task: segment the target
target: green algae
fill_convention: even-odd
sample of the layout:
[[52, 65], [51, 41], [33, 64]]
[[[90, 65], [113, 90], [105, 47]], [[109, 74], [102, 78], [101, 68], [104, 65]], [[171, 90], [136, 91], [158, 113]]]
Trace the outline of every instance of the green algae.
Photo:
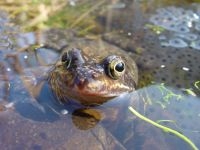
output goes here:
[[146, 24], [145, 27], [149, 29], [155, 33], [156, 34], [160, 34], [166, 30], [162, 27], [155, 25], [150, 24]]

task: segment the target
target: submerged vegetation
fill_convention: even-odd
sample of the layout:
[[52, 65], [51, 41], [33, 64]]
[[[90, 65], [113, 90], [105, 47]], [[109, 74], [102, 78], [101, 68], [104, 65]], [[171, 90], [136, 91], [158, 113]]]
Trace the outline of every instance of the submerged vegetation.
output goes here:
[[182, 134], [177, 131], [162, 125], [159, 125], [161, 124], [155, 122], [150, 119], [147, 118], [136, 111], [133, 107], [130, 106], [128, 107], [131, 112], [139, 118], [145, 121], [150, 124], [152, 124], [152, 125], [161, 129], [165, 132], [174, 134], [176, 136], [180, 138], [190, 145], [193, 150], [198, 150], [198, 149], [194, 143], [188, 138]]
[[[199, 130], [187, 129], [183, 129], [178, 122], [178, 120], [171, 120], [168, 118], [163, 118], [159, 120], [154, 121], [149, 118], [147, 113], [147, 107], [149, 106], [152, 108], [151, 106], [159, 106], [156, 108], [162, 108], [160, 109], [164, 111], [168, 111], [171, 110], [167, 108], [172, 107], [174, 107], [171, 109], [175, 109], [177, 108], [170, 105], [174, 105], [174, 101], [181, 101], [184, 103], [188, 102], [186, 101], [191, 101], [191, 100], [187, 98], [192, 96], [196, 98], [196, 94], [191, 94], [191, 92], [194, 93], [191, 89], [189, 93], [185, 93], [188, 97], [183, 96], [185, 91], [182, 88], [182, 92], [176, 90], [166, 86], [163, 82], [159, 84], [153, 83], [154, 88], [152, 88], [141, 90], [141, 96], [140, 96], [143, 101], [144, 105], [143, 111], [144, 115], [140, 114], [134, 107], [135, 106], [130, 106], [128, 107], [129, 111], [140, 119], [162, 130], [167, 133], [170, 133], [178, 137], [190, 145], [190, 147], [194, 150], [198, 150], [197, 146], [193, 143], [191, 139], [189, 139], [186, 135], [182, 134], [184, 133], [184, 131], [199, 133], [200, 132]], [[191, 111], [187, 110], [183, 107], [181, 111], [178, 113], [182, 113], [186, 116], [190, 116]], [[166, 122], [171, 123], [172, 123], [176, 129], [173, 129], [166, 126], [165, 126], [161, 124]], [[200, 81], [196, 81], [194, 84], [197, 89], [199, 89], [199, 85]], [[155, 92], [156, 96], [151, 92]], [[165, 119], [167, 120], [162, 120]], [[180, 130], [182, 131], [177, 131]]]

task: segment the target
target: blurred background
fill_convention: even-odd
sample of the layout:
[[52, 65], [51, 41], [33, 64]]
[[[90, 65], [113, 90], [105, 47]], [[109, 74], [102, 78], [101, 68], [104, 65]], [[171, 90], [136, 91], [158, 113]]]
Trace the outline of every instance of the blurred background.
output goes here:
[[[43, 29], [54, 28], [73, 28], [78, 30], [81, 35], [89, 34], [100, 33], [104, 30], [97, 20], [99, 16], [104, 16], [108, 17], [109, 15], [107, 11], [111, 8], [120, 9], [125, 9], [127, 5], [132, 5], [134, 1], [134, 5], [139, 9], [135, 11], [140, 11], [147, 12], [153, 9], [154, 11], [158, 7], [163, 7], [169, 5], [184, 5], [188, 3], [199, 2], [199, 0], [112, 0], [108, 1], [104, 0], [99, 1], [93, 0], [0, 0], [0, 9], [6, 11], [16, 24], [20, 25], [21, 28], [25, 31], [34, 31]], [[138, 5], [135, 4], [138, 3]]]

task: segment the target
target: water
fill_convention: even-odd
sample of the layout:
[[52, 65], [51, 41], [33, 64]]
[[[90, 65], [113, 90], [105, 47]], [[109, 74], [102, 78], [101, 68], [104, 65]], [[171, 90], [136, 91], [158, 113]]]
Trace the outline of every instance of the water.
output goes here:
[[[158, 149], [178, 149], [187, 150], [191, 149], [188, 144], [179, 138], [163, 131], [142, 120], [134, 115], [127, 109], [129, 105], [145, 116], [179, 132], [191, 139], [197, 147], [200, 147], [200, 113], [199, 109], [200, 105], [199, 98], [200, 91], [199, 74], [200, 65], [199, 38], [199, 12], [198, 5], [186, 4], [188, 5], [178, 5], [169, 6], [163, 2], [161, 6], [156, 5], [152, 2], [139, 2], [124, 1], [109, 6], [107, 12], [99, 17], [102, 24], [106, 24], [106, 32], [103, 36], [104, 40], [120, 47], [131, 54], [138, 64], [140, 80], [138, 90], [126, 95], [123, 95], [102, 105], [90, 108], [81, 106], [73, 103], [64, 105], [59, 104], [56, 99], [45, 80], [44, 80], [52, 64], [56, 62], [60, 53], [59, 48], [67, 44], [77, 36], [73, 31], [65, 31], [57, 29], [42, 32], [40, 36], [32, 32], [23, 34], [16, 26], [6, 26], [10, 23], [5, 14], [1, 15], [0, 26], [1, 37], [0, 40], [0, 107], [0, 143], [1, 149], [32, 149], [36, 150], [45, 149], [131, 149], [139, 150]], [[71, 6], [78, 5], [79, 1], [71, 1]], [[46, 47], [37, 49], [41, 44], [45, 44]], [[16, 58], [9, 54], [17, 54]], [[108, 15], [108, 13], [112, 12], [112, 15]], [[28, 52], [23, 50], [28, 48]]]

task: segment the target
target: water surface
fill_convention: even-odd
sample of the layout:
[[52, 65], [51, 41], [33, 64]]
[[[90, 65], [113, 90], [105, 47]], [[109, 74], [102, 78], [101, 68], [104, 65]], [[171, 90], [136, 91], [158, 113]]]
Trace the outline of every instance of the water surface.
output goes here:
[[[59, 48], [73, 41], [77, 36], [76, 32], [62, 29], [52, 29], [36, 33], [34, 32], [24, 33], [16, 26], [11, 25], [7, 15], [2, 12], [0, 22], [0, 30], [1, 34], [0, 39], [0, 100], [1, 104], [0, 123], [0, 145], [2, 149], [59, 149], [133, 149], [137, 150], [160, 149], [192, 149], [184, 141], [149, 124], [131, 114], [128, 108], [129, 105], [133, 106], [137, 111], [149, 118], [162, 124], [172, 128], [180, 132], [189, 138], [195, 143], [197, 147], [200, 147], [200, 113], [199, 109], [200, 105], [199, 99], [200, 77], [199, 25], [200, 21], [199, 4], [191, 4], [187, 2], [171, 1], [144, 1], [140, 2], [134, 1], [121, 1], [105, 4], [104, 13], [98, 15], [96, 20], [103, 28], [101, 35], [104, 40], [109, 43], [118, 46], [131, 55], [135, 60], [138, 66], [140, 79], [138, 89], [132, 93], [118, 97], [100, 106], [89, 108], [74, 104], [61, 105], [57, 101], [44, 78], [51, 66], [59, 57], [60, 53]], [[46, 47], [37, 49], [40, 44], [46, 45]], [[74, 1], [77, 6], [80, 1]]]

